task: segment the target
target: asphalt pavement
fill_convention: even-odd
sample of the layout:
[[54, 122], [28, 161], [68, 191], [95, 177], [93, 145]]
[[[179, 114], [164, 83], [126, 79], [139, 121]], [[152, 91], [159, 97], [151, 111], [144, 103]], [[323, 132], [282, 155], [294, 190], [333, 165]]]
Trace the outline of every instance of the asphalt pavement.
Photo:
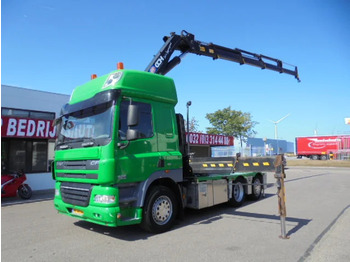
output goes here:
[[24, 200], [18, 197], [14, 197], [4, 198], [1, 199], [1, 206], [7, 206], [21, 204], [26, 204], [31, 203], [48, 200], [53, 200], [54, 194], [54, 189], [46, 189], [48, 190], [43, 190], [33, 191], [33, 194], [31, 198], [27, 200]]
[[316, 262], [343, 261], [350, 261], [350, 253], [349, 249], [350, 239], [350, 205], [345, 208], [333, 222], [324, 230], [306, 252], [304, 256], [299, 261]]
[[2, 240], [2, 261], [148, 261], [250, 261], [329, 261], [344, 262], [350, 261], [350, 251], [348, 246], [350, 242], [350, 194], [348, 188], [350, 181], [350, 168], [324, 168], [288, 167], [286, 173], [287, 233], [290, 239], [280, 239], [280, 222], [278, 214], [275, 181], [273, 174], [268, 174], [268, 186], [265, 198], [256, 202], [249, 201], [240, 208], [233, 209], [224, 205], [200, 210], [186, 210], [184, 219], [178, 221], [173, 230], [160, 235], [149, 235], [136, 226], [110, 228], [74, 219], [57, 213], [52, 205], [54, 190], [35, 192], [31, 200], [22, 200], [18, 198], [3, 199], [1, 212], [2, 222], [1, 236]]

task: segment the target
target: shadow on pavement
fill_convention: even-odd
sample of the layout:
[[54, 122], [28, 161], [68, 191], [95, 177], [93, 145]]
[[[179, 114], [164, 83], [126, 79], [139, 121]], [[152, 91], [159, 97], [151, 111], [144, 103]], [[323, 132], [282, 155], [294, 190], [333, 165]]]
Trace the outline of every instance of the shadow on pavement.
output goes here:
[[[308, 224], [313, 220], [309, 219], [305, 219], [288, 217], [286, 219], [286, 223], [291, 222], [297, 224], [292, 229], [287, 232], [288, 237], [289, 236], [295, 233], [303, 227], [307, 225]], [[241, 217], [252, 218], [261, 219], [265, 219], [275, 221], [280, 221], [280, 216], [274, 215], [259, 214], [255, 213], [241, 212], [237, 211], [239, 212], [235, 212], [235, 215]]]
[[[185, 209], [184, 218], [177, 220], [173, 230], [195, 224], [201, 225], [204, 224], [209, 224], [229, 216], [235, 219], [239, 219], [250, 220], [255, 219], [255, 222], [275, 223], [279, 223], [280, 217], [276, 215], [263, 214], [243, 212], [239, 211], [239, 208], [233, 208], [225, 204], [219, 205], [199, 210]], [[103, 226], [81, 220], [73, 223], [78, 227], [115, 238], [127, 241], [131, 241], [149, 238], [156, 235], [144, 231], [137, 225], [125, 226], [116, 228]], [[3, 207], [22, 204], [53, 200], [54, 194], [54, 190], [47, 190], [34, 192], [31, 199], [27, 200], [20, 199], [19, 197], [7, 198], [1, 199], [1, 206]], [[293, 228], [288, 231], [287, 234], [289, 236], [295, 233], [307, 224], [312, 220], [297, 218], [286, 217], [286, 223], [293, 223]], [[276, 196], [275, 194], [265, 194], [264, 198], [259, 201], [263, 201], [271, 197]], [[243, 207], [254, 203], [257, 201], [246, 201]], [[267, 186], [272, 187], [272, 184]]]
[[5, 198], [1, 198], [1, 206], [3, 207], [7, 206], [23, 204], [39, 202], [44, 201], [53, 200], [54, 196], [54, 190], [52, 189], [48, 190], [45, 190], [33, 191], [33, 194], [31, 198], [27, 200], [22, 199], [19, 197], [13, 197]]
[[[237, 209], [231, 207], [226, 204], [223, 204], [199, 210], [185, 209], [184, 219], [178, 219], [174, 227], [171, 231], [191, 225], [198, 224], [198, 225], [209, 224], [224, 218], [231, 217], [235, 219], [254, 220], [255, 222], [270, 223], [274, 223], [278, 224], [280, 220], [280, 217], [275, 215], [241, 212], [238, 207]], [[88, 230], [125, 241], [132, 241], [146, 239], [156, 236], [156, 234], [152, 234], [144, 231], [137, 225], [126, 226], [114, 228], [95, 224], [85, 221], [78, 221], [73, 224], [79, 227]], [[289, 223], [293, 223], [293, 228], [286, 234], [289, 236], [293, 234], [308, 224], [312, 220], [287, 217], [286, 222]], [[275, 196], [275, 194], [266, 194], [262, 201], [267, 198]], [[255, 201], [247, 201], [244, 206], [257, 202]]]

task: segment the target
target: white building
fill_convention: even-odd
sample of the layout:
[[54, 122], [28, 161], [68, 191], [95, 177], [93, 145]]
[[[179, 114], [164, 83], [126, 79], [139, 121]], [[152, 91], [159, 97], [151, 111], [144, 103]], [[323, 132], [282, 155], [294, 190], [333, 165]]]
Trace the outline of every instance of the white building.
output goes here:
[[54, 146], [56, 135], [56, 130], [53, 124], [53, 120], [59, 115], [61, 107], [69, 101], [70, 96], [68, 95], [41, 91], [4, 85], [1, 85], [1, 163], [2, 173], [23, 169], [27, 176], [27, 182], [33, 190], [54, 189], [54, 182], [50, 170], [50, 164], [54, 157]]

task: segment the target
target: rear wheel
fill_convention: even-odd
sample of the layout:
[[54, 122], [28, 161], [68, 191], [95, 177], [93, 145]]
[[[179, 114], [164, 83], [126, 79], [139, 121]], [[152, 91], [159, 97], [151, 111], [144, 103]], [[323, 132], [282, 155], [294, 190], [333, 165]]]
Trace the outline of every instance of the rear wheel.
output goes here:
[[311, 158], [313, 160], [318, 160], [318, 158], [319, 160], [318, 155], [312, 155]]
[[173, 192], [169, 188], [162, 186], [158, 186], [151, 189], [146, 198], [143, 211], [143, 217], [141, 227], [146, 230], [153, 233], [160, 233], [164, 232], [168, 230], [173, 226], [174, 222], [177, 212], [178, 208], [178, 204], [175, 196]]
[[232, 197], [233, 198], [229, 199], [229, 204], [235, 207], [239, 207], [240, 206], [244, 203], [245, 199], [245, 192], [244, 185], [245, 181], [243, 178], [239, 178], [235, 181], [234, 182], [232, 188]]
[[321, 158], [321, 160], [327, 160], [327, 155], [322, 155]]
[[254, 177], [252, 184], [252, 194], [250, 195], [250, 199], [255, 200], [259, 200], [261, 198], [263, 191], [263, 184], [262, 180], [260, 176], [256, 176], [258, 177]]
[[32, 189], [28, 186], [30, 185], [25, 184], [23, 185], [21, 185], [18, 189], [18, 195], [23, 199], [27, 199], [31, 198], [32, 194]]

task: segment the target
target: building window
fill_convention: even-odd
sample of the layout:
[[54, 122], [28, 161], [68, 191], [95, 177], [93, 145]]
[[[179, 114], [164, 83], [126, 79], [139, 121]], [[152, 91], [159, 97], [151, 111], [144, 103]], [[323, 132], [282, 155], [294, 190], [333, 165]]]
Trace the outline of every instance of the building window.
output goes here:
[[44, 172], [48, 172], [48, 142], [45, 140], [14, 139], [2, 139], [1, 146], [1, 159], [2, 173], [11, 172], [15, 172], [20, 169], [23, 169], [25, 173]]
[[47, 167], [48, 145], [46, 141], [33, 141], [32, 144], [33, 153], [32, 156], [32, 171], [35, 172], [46, 171], [47, 169]]
[[1, 115], [5, 116], [9, 116], [23, 118], [39, 119], [44, 120], [54, 120], [55, 118], [55, 113], [49, 112], [45, 112], [29, 110], [16, 109], [10, 108], [2, 108], [1, 111]]
[[8, 145], [9, 151], [9, 156], [7, 157], [8, 161], [8, 169], [11, 171], [16, 171], [20, 169], [21, 169], [25, 170], [26, 162], [26, 141], [22, 140], [15, 140], [10, 142], [13, 142]]

